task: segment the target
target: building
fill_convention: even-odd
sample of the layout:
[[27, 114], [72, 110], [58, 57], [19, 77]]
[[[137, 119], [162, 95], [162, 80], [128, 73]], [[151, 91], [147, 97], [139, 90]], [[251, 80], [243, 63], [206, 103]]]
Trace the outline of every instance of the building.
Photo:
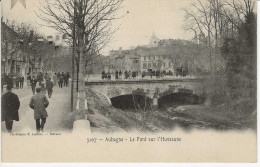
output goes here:
[[174, 70], [173, 65], [171, 61], [168, 57], [168, 55], [161, 52], [159, 52], [163, 50], [159, 50], [158, 47], [154, 48], [137, 47], [136, 50], [137, 53], [140, 57], [140, 72], [147, 71], [155, 71], [157, 70], [169, 72], [169, 71], [173, 72]]
[[138, 55], [136, 54], [135, 50], [131, 49], [132, 50], [122, 50], [122, 48], [118, 48], [120, 49], [115, 51], [116, 50], [111, 51], [109, 57], [110, 57], [110, 61], [113, 65], [112, 70], [115, 71], [124, 71], [139, 72], [140, 70], [140, 59]]
[[1, 21], [1, 70], [1, 74], [5, 73], [8, 74], [10, 73], [15, 74], [20, 74], [25, 75], [26, 73], [29, 69], [29, 65], [27, 62], [27, 58], [26, 54], [23, 50], [22, 46], [24, 42], [23, 40], [19, 39], [19, 35], [10, 27], [2, 20]]
[[156, 37], [154, 32], [147, 46], [138, 46], [134, 48], [127, 50], [123, 50], [120, 47], [119, 50], [112, 50], [109, 55], [110, 59], [110, 64], [113, 64], [113, 71], [117, 70], [126, 71], [138, 71], [139, 73], [144, 72], [160, 70], [161, 71], [176, 73], [176, 69], [182, 69], [190, 72], [188, 74], [195, 74], [197, 69], [200, 71], [208, 71], [209, 69], [208, 57], [207, 57], [204, 45], [199, 44], [196, 42], [186, 40], [176, 39], [163, 39], [161, 40]]
[[160, 39], [156, 37], [155, 33], [153, 32], [152, 36], [151, 37], [149, 42], [148, 47], [157, 47], [160, 40]]

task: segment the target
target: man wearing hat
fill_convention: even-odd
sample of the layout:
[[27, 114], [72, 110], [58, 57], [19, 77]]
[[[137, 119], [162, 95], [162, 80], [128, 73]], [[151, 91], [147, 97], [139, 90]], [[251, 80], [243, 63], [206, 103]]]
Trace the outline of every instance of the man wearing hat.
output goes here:
[[12, 92], [12, 85], [7, 85], [7, 91], [6, 93], [2, 95], [1, 113], [2, 122], [3, 121], [5, 121], [6, 128], [10, 134], [11, 131], [12, 133], [13, 121], [14, 120], [19, 121], [19, 116], [18, 111], [20, 107], [20, 102], [18, 96]]
[[34, 95], [35, 94], [35, 90], [37, 82], [37, 80], [34, 75], [33, 78], [31, 80], [31, 86], [33, 94]]
[[47, 78], [46, 84], [46, 88], [48, 93], [48, 97], [51, 98], [53, 91], [53, 87], [54, 85], [50, 78], [48, 80]]
[[43, 131], [45, 123], [46, 123], [46, 119], [48, 116], [46, 109], [48, 107], [49, 103], [49, 102], [45, 95], [41, 93], [41, 89], [42, 88], [38, 87], [36, 89], [36, 95], [35, 95], [32, 97], [30, 102], [29, 105], [33, 110], [34, 108], [34, 118], [36, 122], [36, 128], [37, 132]]

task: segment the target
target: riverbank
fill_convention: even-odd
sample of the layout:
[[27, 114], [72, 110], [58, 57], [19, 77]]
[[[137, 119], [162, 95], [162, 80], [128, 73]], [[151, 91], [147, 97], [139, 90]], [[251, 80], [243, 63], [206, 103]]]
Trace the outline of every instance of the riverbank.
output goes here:
[[98, 96], [94, 92], [89, 89], [87, 92], [88, 97], [87, 98], [89, 110], [88, 113], [88, 119], [91, 124], [91, 128], [92, 132], [108, 133], [121, 131], [128, 132], [135, 131], [150, 132], [152, 133], [166, 131], [170, 131], [175, 128], [180, 127], [186, 130], [190, 130], [196, 128], [203, 129], [207, 128], [212, 129], [222, 130], [237, 129], [235, 130], [244, 129], [256, 129], [256, 113], [255, 115], [244, 112], [232, 112], [224, 108], [228, 106], [219, 106], [215, 108], [211, 108], [205, 105], [196, 105], [174, 106], [164, 106], [163, 108], [150, 110], [144, 117], [144, 112], [137, 111], [133, 109], [124, 110], [109, 106], [102, 102]]

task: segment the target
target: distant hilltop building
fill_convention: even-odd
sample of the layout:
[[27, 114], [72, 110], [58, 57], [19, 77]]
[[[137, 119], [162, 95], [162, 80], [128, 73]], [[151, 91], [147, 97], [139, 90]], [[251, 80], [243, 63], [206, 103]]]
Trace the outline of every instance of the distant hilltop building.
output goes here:
[[160, 39], [156, 37], [155, 33], [153, 32], [152, 36], [151, 37], [149, 42], [148, 47], [157, 47], [158, 45], [158, 41], [159, 43]]

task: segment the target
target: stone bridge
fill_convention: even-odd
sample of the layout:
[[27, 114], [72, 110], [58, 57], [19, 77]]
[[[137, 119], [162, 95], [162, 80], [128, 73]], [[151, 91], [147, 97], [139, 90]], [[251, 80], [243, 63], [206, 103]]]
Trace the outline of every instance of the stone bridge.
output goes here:
[[111, 103], [110, 99], [120, 96], [125, 95], [137, 94], [144, 95], [152, 99], [154, 105], [158, 105], [158, 99], [166, 95], [180, 92], [189, 93], [196, 95], [200, 97], [205, 95], [207, 90], [203, 83], [203, 79], [195, 79], [183, 78], [185, 79], [177, 78], [179, 79], [175, 79], [143, 80], [123, 80], [111, 81], [107, 80], [97, 81], [91, 81], [85, 82], [86, 88], [90, 88], [95, 91], [104, 96]]

